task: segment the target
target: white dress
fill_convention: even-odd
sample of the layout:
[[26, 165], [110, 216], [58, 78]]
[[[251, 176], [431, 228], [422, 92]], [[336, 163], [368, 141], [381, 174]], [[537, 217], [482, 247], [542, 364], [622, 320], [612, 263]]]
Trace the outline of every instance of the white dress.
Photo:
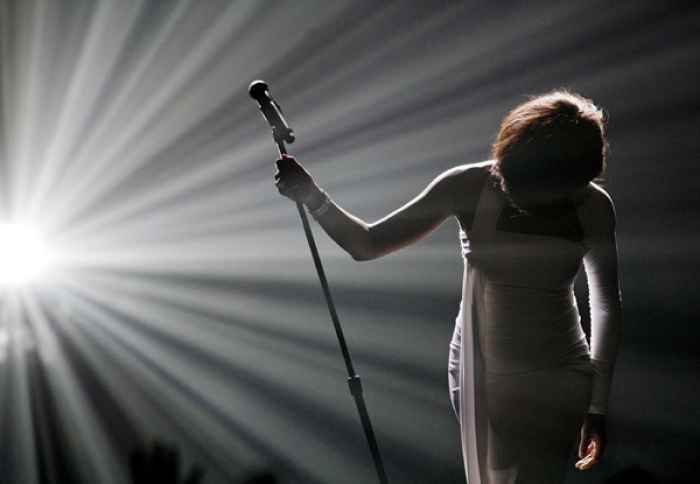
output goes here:
[[[518, 388], [511, 382], [523, 380], [523, 398], [534, 398], [528, 391], [527, 378], [542, 372], [553, 375], [562, 368], [573, 369], [572, 375], [581, 375], [580, 392], [572, 391], [572, 398], [579, 401], [551, 403], [559, 406], [579, 405], [582, 419], [573, 423], [579, 428], [585, 413], [605, 413], [619, 335], [620, 299], [617, 278], [617, 260], [614, 227], [614, 210], [607, 194], [592, 183], [579, 198], [573, 201], [583, 234], [582, 242], [547, 236], [498, 231], [496, 226], [506, 200], [499, 186], [491, 178], [485, 185], [477, 206], [471, 230], [461, 233], [463, 255], [465, 262], [462, 302], [450, 348], [449, 372], [450, 390], [454, 407], [460, 421], [465, 469], [469, 484], [511, 484], [518, 475], [518, 462], [499, 457], [502, 438], [492, 427], [494, 412], [509, 408], [492, 397], [496, 383], [502, 376], [510, 388]], [[591, 341], [590, 348], [581, 324], [572, 288], [583, 260], [589, 284], [591, 315]], [[577, 436], [575, 430], [571, 436], [570, 450]], [[592, 391], [585, 384], [592, 379]], [[545, 400], [549, 404], [547, 395], [537, 395]]]

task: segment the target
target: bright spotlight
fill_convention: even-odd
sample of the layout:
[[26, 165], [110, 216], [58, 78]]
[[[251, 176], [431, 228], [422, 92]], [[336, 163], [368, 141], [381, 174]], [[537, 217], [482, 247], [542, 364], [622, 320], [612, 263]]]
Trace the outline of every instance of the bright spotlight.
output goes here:
[[46, 254], [38, 234], [32, 229], [26, 226], [15, 224], [0, 224], [0, 286], [15, 285], [27, 282], [32, 279], [40, 273], [46, 261]]

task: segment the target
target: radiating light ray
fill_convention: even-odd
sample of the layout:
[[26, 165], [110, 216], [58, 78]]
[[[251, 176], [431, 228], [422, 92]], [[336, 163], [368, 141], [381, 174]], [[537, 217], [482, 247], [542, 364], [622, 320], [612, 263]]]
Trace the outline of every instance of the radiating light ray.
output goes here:
[[[76, 224], [65, 236], [79, 238], [97, 233], [110, 234], [110, 232], [139, 233], [139, 227], [127, 227], [135, 223], [151, 224], [150, 218], [157, 218], [163, 226], [170, 224], [174, 230], [183, 227], [182, 222], [204, 220], [218, 214], [221, 219], [230, 220], [229, 212], [246, 207], [246, 195], [250, 194], [250, 199], [265, 188], [258, 182], [247, 187], [241, 187], [239, 197], [243, 202], [233, 206], [234, 201], [231, 195], [217, 186], [217, 180], [230, 179], [235, 187], [235, 180], [231, 176], [233, 170], [230, 159], [220, 158], [216, 160], [209, 160], [201, 167], [191, 167], [169, 180], [163, 180], [162, 184], [151, 191], [146, 191], [125, 197], [116, 204], [105, 208], [98, 217], [89, 218], [82, 224]], [[191, 228], [185, 225], [186, 231], [191, 232]], [[255, 211], [250, 216], [256, 216]]]
[[33, 343], [28, 334], [24, 309], [16, 291], [3, 291], [0, 295], [2, 303], [2, 326], [8, 336], [6, 359], [0, 369], [2, 373], [2, 394], [10, 396], [0, 408], [2, 430], [3, 434], [12, 436], [13, 445], [3, 445], [0, 449], [0, 461], [5, 472], [18, 482], [37, 482], [39, 463], [32, 431], [33, 430], [31, 413], [32, 403], [28, 388], [33, 375], [28, 371], [26, 357], [27, 352], [32, 350]]
[[[157, 95], [148, 97], [136, 113], [130, 113], [128, 121], [117, 122], [119, 129], [115, 130], [116, 136], [98, 132], [87, 141], [81, 151], [87, 155], [76, 154], [79, 159], [87, 158], [88, 154], [99, 151], [99, 157], [89, 159], [89, 163], [77, 163], [78, 168], [83, 167], [80, 178], [74, 182], [73, 198], [66, 201], [69, 207], [79, 200], [83, 206], [89, 205], [91, 198], [117, 186], [162, 148], [164, 144], [155, 145], [149, 141], [157, 138], [167, 143], [175, 138], [219, 103], [231, 88], [207, 92], [203, 97], [201, 89], [193, 102], [188, 99], [192, 76], [196, 73], [201, 78], [201, 70], [220, 49], [220, 43], [227, 39], [215, 28], [204, 31], [205, 35], [182, 59], [177, 59], [178, 67], [174, 73], [161, 73], [162, 83], [157, 86]], [[231, 28], [238, 24], [231, 19], [248, 18], [238, 9], [229, 8], [230, 15], [222, 15], [218, 21], [227, 29], [223, 33], [231, 33]], [[155, 123], [155, 118], [169, 116], [174, 120], [169, 123]], [[114, 126], [115, 122], [105, 115], [103, 126]], [[187, 110], [178, 114], [177, 106], [181, 106]], [[143, 63], [153, 69], [152, 63]], [[125, 105], [121, 101], [118, 106]]]
[[[162, 388], [169, 394], [177, 393], [183, 389], [195, 385], [197, 392], [187, 392], [187, 394], [207, 394], [212, 406], [219, 407], [218, 413], [237, 401], [246, 400], [246, 396], [249, 392], [247, 387], [236, 387], [235, 382], [216, 382], [218, 370], [212, 373], [215, 367], [209, 367], [209, 379], [193, 378], [186, 375], [191, 371], [195, 371], [198, 362], [192, 359], [182, 360], [171, 360], [173, 353], [157, 343], [164, 341], [160, 336], [157, 340], [153, 339], [154, 334], [149, 330], [140, 334], [136, 327], [132, 326], [130, 331], [124, 332], [120, 331], [120, 319], [115, 319], [107, 315], [101, 316], [94, 314], [89, 318], [92, 322], [83, 327], [97, 336], [110, 333], [114, 336], [108, 341], [131, 341], [125, 345], [129, 352], [133, 352], [137, 360], [146, 358], [149, 364], [160, 373], [168, 374], [167, 380], [177, 380], [176, 388]], [[253, 358], [249, 363], [239, 361], [232, 364], [239, 369], [246, 368], [257, 373], [255, 380], [263, 383], [272, 379], [271, 388], [280, 388], [283, 395], [285, 389], [292, 392], [302, 384], [306, 373], [320, 363], [317, 358], [310, 358], [306, 365], [298, 370], [290, 373], [302, 379], [298, 382], [289, 380], [289, 376], [278, 375], [274, 368], [280, 366], [272, 360], [268, 371], [260, 371], [266, 369], [255, 363], [255, 353], [250, 353]], [[172, 327], [174, 322], [183, 320], [183, 318], [173, 318], [173, 306], [166, 304], [158, 307], [152, 316], [147, 311], [137, 316], [153, 328], [160, 327], [167, 334], [173, 331], [181, 337], [184, 331], [190, 335], [188, 345], [198, 345], [197, 336], [210, 337], [208, 332], [202, 331], [201, 325], [190, 329], [187, 323], [179, 328]], [[255, 351], [255, 345], [251, 346], [251, 342], [239, 336], [231, 340], [219, 340], [219, 345], [210, 340], [204, 342], [209, 357], [227, 359], [244, 357], [246, 352]], [[242, 428], [241, 432], [252, 434], [256, 432], [261, 433], [265, 430], [259, 427], [260, 417], [253, 416], [243, 417], [244, 409], [261, 408], [263, 402], [259, 402], [252, 407], [248, 404], [238, 410], [243, 420], [235, 425]], [[294, 367], [294, 355], [299, 353], [293, 346], [300, 344], [297, 340], [289, 345], [289, 349], [281, 351], [280, 356], [288, 355], [293, 359], [285, 360], [285, 365]], [[139, 298], [144, 297], [152, 306], [157, 299], [148, 296], [149, 291], [139, 292]], [[200, 406], [187, 410], [188, 414], [195, 416], [201, 414], [201, 403]], [[112, 290], [104, 291], [105, 297], [113, 297], [120, 292]], [[200, 415], [197, 421], [190, 424], [201, 428], [205, 423], [199, 420], [205, 416]], [[100, 297], [94, 307], [104, 307], [104, 301]], [[123, 349], [118, 351], [111, 350], [105, 347], [107, 351], [116, 355], [123, 353]], [[279, 428], [289, 424], [279, 421], [274, 427]], [[169, 413], [178, 409], [163, 408], [162, 412]], [[243, 448], [237, 448], [238, 453], [243, 452]], [[210, 382], [214, 387], [206, 388]], [[223, 392], [222, 399], [217, 398]], [[280, 452], [281, 457], [287, 452]], [[338, 413], [335, 418], [343, 416]], [[174, 402], [168, 403], [171, 407]], [[132, 319], [130, 318], [127, 312], [127, 319]], [[104, 326], [103, 321], [109, 325]], [[127, 304], [123, 302], [120, 306]], [[320, 394], [319, 399], [324, 395]], [[284, 446], [280, 441], [279, 445]], [[234, 346], [229, 346], [232, 342]]]
[[[35, 179], [32, 195], [34, 199], [31, 206], [35, 212], [45, 203], [45, 199], [61, 170], [67, 170], [71, 164], [69, 157], [74, 155], [76, 147], [85, 143], [86, 124], [93, 115], [94, 106], [100, 101], [100, 95], [114, 70], [108, 68], [96, 69], [94, 65], [114, 63], [125, 43], [141, 7], [135, 4], [126, 9], [115, 9], [113, 2], [96, 3], [92, 10], [84, 42], [76, 60], [74, 69], [71, 76], [67, 81], [66, 95], [61, 97], [61, 103], [52, 133], [47, 133], [48, 142], [42, 156], [46, 158], [46, 169], [41, 171]], [[109, 41], [104, 41], [106, 31], [110, 31]], [[119, 25], [119, 27], [110, 29], [110, 25]]]
[[[46, 17], [45, 8], [41, 8], [43, 4], [39, 4], [30, 14], [29, 25], [18, 35], [20, 43], [27, 45], [26, 49], [28, 62], [23, 63], [20, 56], [11, 56], [20, 59], [15, 67], [17, 75], [17, 82], [11, 84], [18, 90], [17, 94], [16, 109], [12, 114], [14, 123], [17, 127], [16, 132], [9, 135], [7, 144], [10, 157], [8, 161], [8, 174], [15, 182], [6, 186], [9, 193], [9, 208], [10, 216], [15, 216], [17, 203], [15, 200], [22, 197], [26, 191], [27, 173], [33, 163], [33, 149], [35, 145], [32, 138], [33, 127], [41, 124], [37, 118], [37, 107], [39, 99], [31, 94], [40, 91], [39, 83], [43, 76], [40, 71], [42, 64], [42, 41], [46, 37], [42, 35], [46, 30], [42, 25]], [[20, 85], [23, 89], [19, 90]]]
[[[103, 190], [109, 190], [111, 184], [120, 182], [119, 173], [136, 169], [139, 165], [127, 162], [119, 163], [115, 158], [115, 152], [122, 150], [124, 145], [134, 140], [136, 134], [145, 128], [172, 97], [168, 98], [180, 89], [183, 82], [182, 76], [171, 76], [170, 85], [161, 85], [157, 95], [152, 97], [136, 114], [127, 115], [123, 112], [126, 107], [133, 106], [134, 86], [147, 75], [159, 50], [168, 39], [172, 30], [187, 12], [186, 3], [182, 3], [182, 8], [175, 9], [171, 20], [160, 33], [160, 38], [145, 53], [144, 60], [126, 79], [124, 85], [117, 90], [117, 96], [112, 103], [106, 106], [104, 114], [97, 117], [98, 122], [80, 142], [79, 148], [71, 154], [76, 159], [69, 162], [73, 172], [72, 190], [66, 193], [74, 195], [84, 204], [89, 205], [91, 201], [88, 185], [96, 186]], [[104, 54], [103, 44], [107, 43], [114, 46], [110, 49], [115, 55], [98, 60], [104, 64], [102, 71], [106, 73], [116, 73], [116, 61], [125, 54], [123, 50], [129, 40], [126, 36], [131, 30], [128, 23], [125, 28], [115, 31], [120, 37], [106, 37], [102, 29], [95, 29], [96, 34], [102, 37], [89, 38], [84, 50], [88, 58]], [[83, 84], [95, 84], [94, 72], [89, 72], [86, 79], [76, 79], [71, 82], [80, 92], [84, 90]], [[68, 198], [62, 206], [62, 210], [67, 210], [76, 200]], [[76, 99], [76, 101], [96, 109], [89, 99]], [[97, 80], [97, 85], [103, 85], [108, 79]], [[95, 113], [89, 112], [90, 117], [94, 117]], [[131, 24], [137, 19], [133, 17]]]
[[[73, 364], [72, 355], [61, 331], [53, 324], [56, 313], [55, 308], [45, 304], [32, 293], [26, 292], [22, 296], [22, 305], [27, 315], [26, 326], [33, 339], [33, 347], [27, 354], [28, 363], [32, 369], [31, 396], [33, 407], [32, 425], [36, 444], [42, 459], [52, 462], [62, 461], [67, 469], [56, 477], [63, 480], [80, 480], [97, 479], [101, 481], [113, 479], [125, 480], [125, 470], [122, 464], [122, 456], [108, 440], [109, 433], [101, 424], [100, 409], [90, 404], [95, 401], [89, 396], [89, 391], [79, 377], [82, 371]], [[57, 446], [56, 441], [63, 438], [73, 443], [70, 447]], [[56, 386], [55, 381], [61, 381], [61, 389]]]

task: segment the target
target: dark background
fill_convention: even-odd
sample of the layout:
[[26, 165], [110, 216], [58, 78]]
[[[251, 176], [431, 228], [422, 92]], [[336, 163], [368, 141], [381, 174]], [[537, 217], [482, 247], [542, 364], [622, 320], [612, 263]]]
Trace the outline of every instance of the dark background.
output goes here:
[[[604, 185], [616, 203], [624, 316], [623, 335], [608, 418], [611, 443], [603, 462], [587, 473], [572, 471], [567, 483], [598, 482], [635, 464], [663, 481], [693, 481], [700, 454], [700, 381], [698, 276], [700, 3], [694, 2], [623, 1], [557, 2], [365, 2], [77, 1], [0, 3], [0, 216], [36, 225], [53, 255], [53, 265], [35, 285], [1, 290], [0, 305], [0, 481], [8, 483], [61, 482], [128, 482], [127, 457], [132, 448], [160, 439], [179, 448], [182, 466], [202, 465], [208, 483], [235, 482], [256, 469], [272, 469], [287, 483], [360, 483], [377, 481], [357, 413], [345, 382], [346, 372], [295, 208], [272, 185], [276, 147], [246, 88], [253, 79], [266, 79], [298, 138], [289, 148], [339, 204], [368, 221], [379, 218], [412, 198], [435, 176], [454, 165], [485, 160], [502, 117], [527, 96], [566, 86], [605, 107], [611, 150]], [[459, 303], [462, 265], [456, 223], [449, 222], [427, 241], [375, 262], [355, 263], [316, 229], [317, 241], [391, 483], [464, 483], [458, 426], [448, 399], [446, 371], [448, 345]], [[585, 304], [585, 284], [578, 284], [580, 303]]]

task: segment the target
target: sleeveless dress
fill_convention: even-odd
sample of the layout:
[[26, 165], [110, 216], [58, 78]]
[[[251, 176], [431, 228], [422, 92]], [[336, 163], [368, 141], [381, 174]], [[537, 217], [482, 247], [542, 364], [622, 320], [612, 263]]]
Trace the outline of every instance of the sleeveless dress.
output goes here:
[[[465, 470], [469, 484], [512, 484], [519, 478], [526, 482], [555, 482], [562, 475], [586, 413], [605, 413], [619, 335], [620, 299], [617, 278], [617, 258], [612, 204], [604, 191], [592, 184], [580, 198], [573, 201], [583, 234], [582, 241], [539, 235], [499, 231], [497, 225], [506, 200], [498, 184], [490, 179], [485, 183], [469, 232], [461, 231], [462, 252], [465, 263], [462, 301], [450, 347], [449, 380], [452, 401], [460, 423]], [[591, 343], [590, 348], [581, 325], [573, 287], [583, 260], [589, 286], [591, 313]]]

